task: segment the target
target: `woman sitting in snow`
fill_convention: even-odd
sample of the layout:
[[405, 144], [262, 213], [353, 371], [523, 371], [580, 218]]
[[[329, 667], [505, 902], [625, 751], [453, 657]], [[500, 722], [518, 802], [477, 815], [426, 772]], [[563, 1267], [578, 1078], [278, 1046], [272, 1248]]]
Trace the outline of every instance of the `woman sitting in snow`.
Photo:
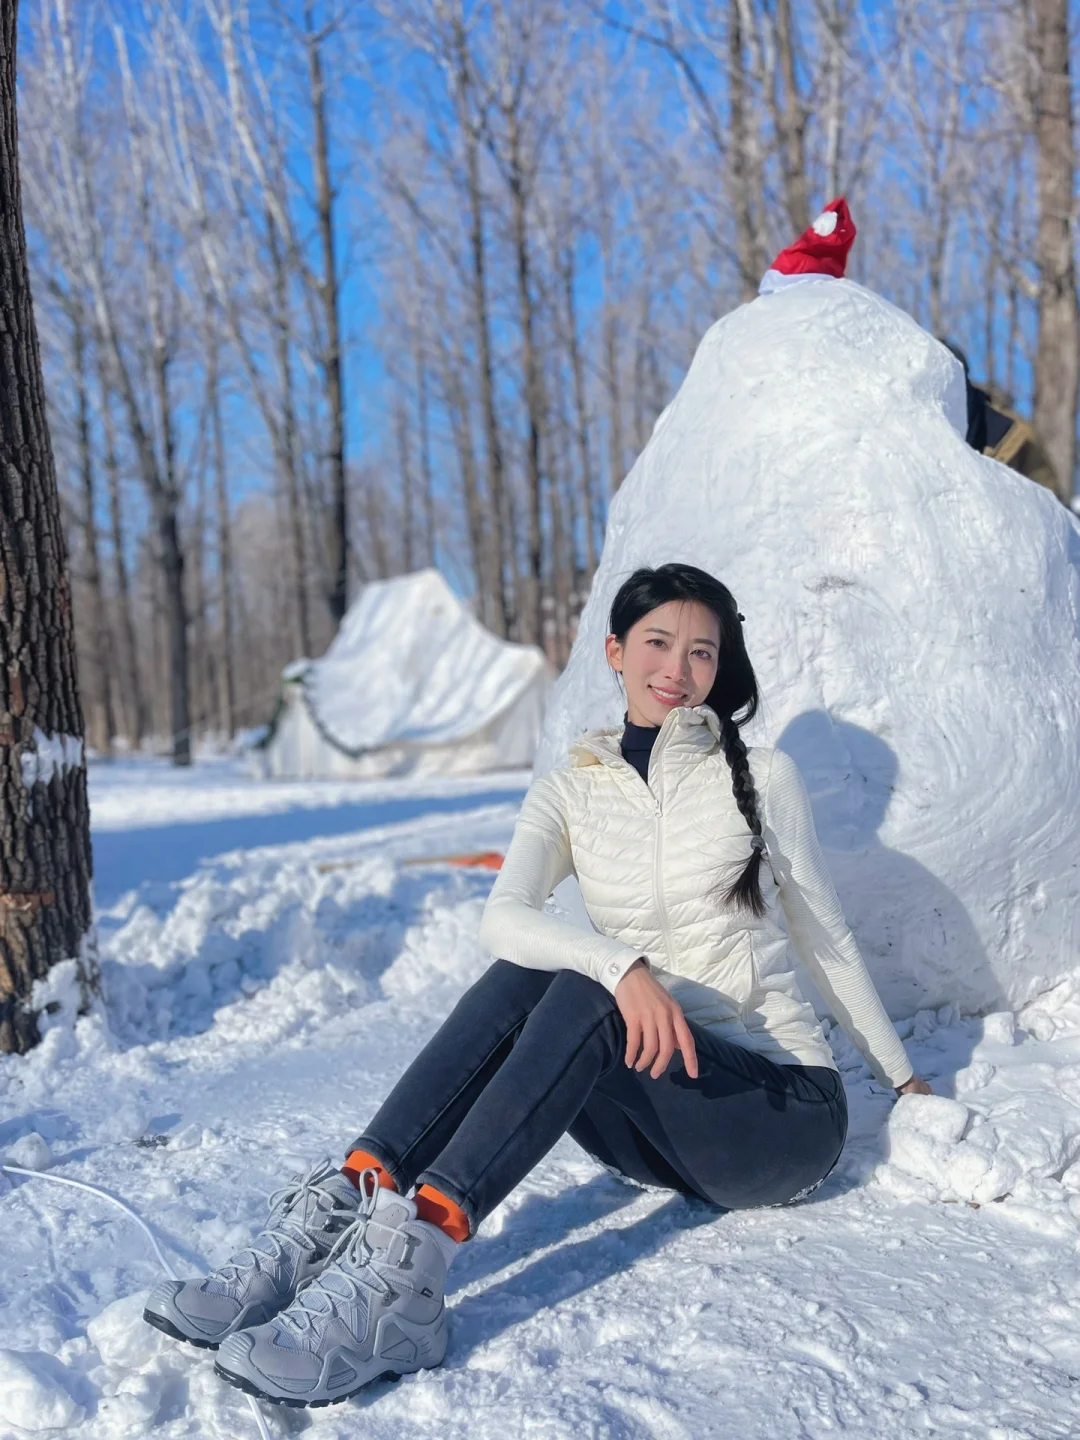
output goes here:
[[[883, 1084], [925, 1093], [879, 1000], [844, 917], [817, 842], [807, 793], [795, 762], [780, 749], [745, 746], [739, 731], [757, 712], [758, 692], [734, 598], [725, 586], [695, 567], [673, 564], [633, 573], [614, 598], [606, 657], [626, 684], [626, 725], [588, 732], [572, 750], [571, 763], [532, 784], [483, 916], [481, 940], [498, 958], [464, 996], [351, 1147], [343, 1171], [325, 1162], [273, 1199], [269, 1227], [252, 1245], [204, 1281], [162, 1282], [148, 1301], [146, 1320], [179, 1339], [219, 1349], [217, 1373], [253, 1395], [294, 1406], [343, 1400], [374, 1379], [439, 1365], [447, 1344], [444, 1280], [454, 1253], [565, 1132], [611, 1170], [727, 1208], [786, 1204], [813, 1192], [836, 1165], [847, 1135], [846, 1097], [833, 1055], [788, 961], [788, 935], [826, 1000]], [[555, 884], [575, 873], [597, 933], [587, 933], [542, 910]]]

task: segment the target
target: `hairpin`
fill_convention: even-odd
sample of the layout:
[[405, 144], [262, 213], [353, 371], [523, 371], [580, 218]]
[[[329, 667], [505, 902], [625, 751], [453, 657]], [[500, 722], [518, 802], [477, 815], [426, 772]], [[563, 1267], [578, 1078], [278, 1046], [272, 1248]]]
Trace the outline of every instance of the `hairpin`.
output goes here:
[[745, 617], [742, 613], [737, 611], [737, 617], [740, 622], [745, 621]]

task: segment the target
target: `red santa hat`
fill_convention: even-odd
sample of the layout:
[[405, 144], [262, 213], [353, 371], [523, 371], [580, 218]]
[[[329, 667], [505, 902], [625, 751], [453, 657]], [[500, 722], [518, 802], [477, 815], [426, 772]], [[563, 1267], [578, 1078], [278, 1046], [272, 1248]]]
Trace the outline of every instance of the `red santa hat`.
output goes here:
[[758, 293], [767, 294], [804, 279], [842, 278], [845, 273], [847, 258], [856, 235], [856, 229], [845, 198], [839, 197], [828, 204], [797, 241], [780, 252], [761, 282]]

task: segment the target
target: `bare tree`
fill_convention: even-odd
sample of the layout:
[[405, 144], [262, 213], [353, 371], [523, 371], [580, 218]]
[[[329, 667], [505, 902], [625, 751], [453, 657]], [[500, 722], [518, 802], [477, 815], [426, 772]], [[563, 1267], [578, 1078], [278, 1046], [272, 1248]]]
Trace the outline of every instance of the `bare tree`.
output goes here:
[[1075, 465], [1078, 386], [1080, 379], [1080, 326], [1078, 322], [1074, 224], [1075, 202], [1075, 162], [1069, 58], [1070, 29], [1068, 0], [1032, 0], [1031, 52], [1033, 96], [1038, 157], [1037, 170], [1038, 218], [1037, 259], [1039, 278], [1038, 337], [1035, 361], [1034, 424], [1057, 472], [1060, 497], [1066, 500], [1072, 495]]
[[328, 603], [333, 620], [340, 623], [348, 605], [349, 536], [345, 461], [345, 417], [339, 313], [340, 300], [334, 235], [335, 215], [334, 194], [330, 174], [330, 138], [322, 46], [338, 26], [335, 18], [316, 30], [314, 0], [304, 0], [304, 35], [308, 63], [313, 129], [312, 159], [316, 190], [316, 211], [322, 256], [322, 274], [315, 283], [322, 310], [324, 333], [322, 362], [325, 376], [329, 431], [326, 459], [329, 471], [331, 501], [328, 518]]
[[0, 647], [5, 663], [0, 669], [0, 1051], [26, 1051], [39, 1037], [31, 990], [58, 962], [75, 960], [84, 988], [93, 982], [96, 964], [90, 898], [91, 855], [81, 708], [78, 689], [66, 556], [28, 272], [20, 187], [16, 98], [17, 5], [11, 2], [0, 11], [0, 320], [4, 339], [0, 369]]
[[105, 754], [109, 752], [116, 729], [113, 707], [110, 645], [98, 541], [96, 489], [91, 438], [89, 385], [86, 324], [77, 308], [71, 317], [73, 367], [76, 389], [77, 417], [77, 442], [82, 495], [82, 521], [86, 562], [86, 579], [89, 592], [91, 645], [97, 682], [98, 711], [91, 731], [96, 747]]

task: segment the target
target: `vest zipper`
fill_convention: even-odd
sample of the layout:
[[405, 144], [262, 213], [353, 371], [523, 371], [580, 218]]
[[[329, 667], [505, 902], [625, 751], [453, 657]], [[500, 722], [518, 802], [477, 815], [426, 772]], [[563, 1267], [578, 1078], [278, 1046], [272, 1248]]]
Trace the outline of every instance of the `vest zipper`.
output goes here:
[[675, 971], [675, 961], [668, 916], [663, 894], [662, 871], [663, 839], [663, 810], [661, 801], [654, 799], [655, 821], [654, 872], [653, 879], [654, 899], [659, 919], [669, 970]]
[[[653, 878], [654, 902], [658, 916], [669, 970], [674, 971], [676, 966], [667, 909], [664, 898], [662, 869], [663, 847], [663, 804], [661, 798], [646, 781], [653, 799], [655, 819], [654, 873]], [[649, 773], [651, 777], [655, 765], [657, 786], [662, 789], [662, 777], [660, 752], [671, 732], [670, 717], [661, 728], [663, 734], [657, 736], [650, 758]]]

